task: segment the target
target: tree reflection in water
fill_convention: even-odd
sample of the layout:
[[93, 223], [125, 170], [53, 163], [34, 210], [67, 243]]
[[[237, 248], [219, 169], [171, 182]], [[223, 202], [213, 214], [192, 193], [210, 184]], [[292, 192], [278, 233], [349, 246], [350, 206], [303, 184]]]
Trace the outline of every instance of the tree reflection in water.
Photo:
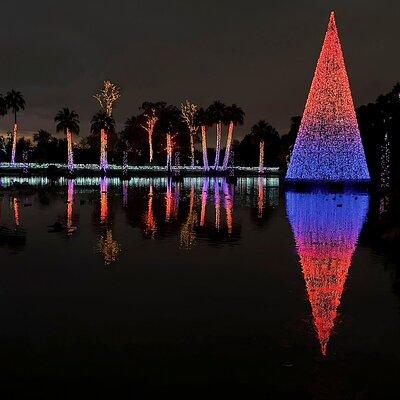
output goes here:
[[310, 193], [301, 193], [288, 191], [286, 195], [287, 212], [293, 231], [307, 289], [307, 293], [311, 306], [314, 323], [320, 344], [322, 354], [326, 356], [328, 344], [334, 325], [353, 254], [368, 210], [369, 198], [368, 194], [352, 193], [337, 194], [320, 192]]

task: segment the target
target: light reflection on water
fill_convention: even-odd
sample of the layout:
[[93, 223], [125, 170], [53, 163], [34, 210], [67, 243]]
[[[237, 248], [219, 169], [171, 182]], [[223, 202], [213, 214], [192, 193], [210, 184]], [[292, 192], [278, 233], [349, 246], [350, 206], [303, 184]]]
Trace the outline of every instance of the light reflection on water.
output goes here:
[[[284, 379], [289, 378], [283, 369], [296, 364], [298, 376], [305, 376], [318, 365], [315, 360], [330, 360], [342, 368], [341, 360], [362, 365], [364, 356], [372, 357], [376, 339], [384, 336], [388, 344], [382, 344], [380, 358], [396, 365], [398, 335], [394, 325], [399, 321], [397, 307], [382, 260], [357, 243], [368, 213], [369, 199], [368, 194], [314, 192], [310, 193], [285, 192], [276, 177], [239, 178], [236, 187], [222, 178], [184, 178], [183, 183], [166, 178], [132, 178], [126, 181], [116, 178], [93, 178], [61, 179], [0, 177], [3, 194], [0, 198], [0, 253], [4, 262], [0, 274], [0, 293], [4, 293], [4, 305], [13, 306], [13, 298], [1, 290], [2, 286], [16, 289], [15, 295], [32, 320], [30, 329], [51, 342], [51, 329], [43, 326], [34, 311], [39, 308], [47, 321], [65, 321], [65, 341], [73, 340], [80, 330], [72, 321], [80, 321], [93, 335], [111, 346], [116, 325], [146, 353], [147, 344], [160, 346], [160, 352], [174, 359], [177, 347], [187, 356], [193, 347], [210, 359], [223, 350], [247, 362], [260, 361], [254, 376], [272, 374], [264, 362], [269, 359], [274, 372]], [[24, 326], [11, 315], [4, 320], [4, 335], [14, 338], [15, 331], [23, 338]], [[363, 311], [365, 301], [379, 308], [381, 324], [375, 324]], [[33, 193], [19, 193], [9, 188], [13, 182], [27, 182], [39, 189]], [[69, 304], [64, 311], [53, 311], [51, 298], [62, 296], [58, 304]], [[125, 343], [130, 360], [136, 357], [135, 351]], [[49, 352], [43, 340], [38, 346]], [[345, 324], [347, 314], [353, 318]], [[33, 293], [25, 300], [24, 293]], [[102, 304], [101, 313], [95, 304]], [[54, 284], [59, 291], [53, 293]]]

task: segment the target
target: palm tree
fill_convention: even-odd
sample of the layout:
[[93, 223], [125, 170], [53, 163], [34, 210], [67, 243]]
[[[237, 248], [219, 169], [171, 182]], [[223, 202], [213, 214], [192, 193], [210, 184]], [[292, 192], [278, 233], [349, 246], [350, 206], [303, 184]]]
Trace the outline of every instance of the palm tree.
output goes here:
[[275, 128], [272, 127], [269, 123], [264, 120], [260, 120], [258, 123], [251, 128], [251, 134], [259, 144], [259, 172], [263, 172], [264, 168], [264, 151], [265, 143], [270, 143], [278, 139], [279, 141], [279, 135]]
[[92, 117], [91, 124], [91, 132], [96, 134], [100, 132], [100, 168], [104, 173], [108, 168], [107, 151], [107, 147], [108, 133], [114, 131], [115, 123], [114, 119], [110, 116], [104, 111], [99, 111]]
[[203, 166], [205, 172], [209, 170], [207, 150], [207, 130], [212, 124], [209, 112], [203, 108], [199, 108], [196, 113], [194, 120], [196, 126], [200, 127], [201, 131], [202, 150], [203, 158]]
[[219, 166], [220, 153], [221, 147], [221, 143], [222, 125], [226, 118], [226, 106], [220, 101], [216, 101], [211, 105], [209, 106], [208, 111], [211, 117], [212, 122], [216, 124], [216, 153], [215, 158], [214, 169], [217, 170]]
[[5, 99], [7, 109], [11, 109], [14, 115], [14, 124], [13, 133], [12, 146], [11, 163], [14, 164], [15, 162], [16, 151], [17, 135], [18, 130], [17, 119], [17, 113], [20, 111], [25, 109], [25, 101], [23, 95], [18, 91], [12, 90], [7, 93]]
[[226, 121], [229, 125], [228, 132], [227, 141], [223, 163], [223, 171], [227, 168], [229, 160], [234, 131], [236, 126], [243, 124], [245, 114], [243, 110], [235, 104], [234, 104], [226, 108], [226, 113], [225, 115]]
[[6, 99], [2, 96], [4, 95], [0, 94], [0, 117], [1, 117], [7, 114], [7, 104]]
[[159, 110], [159, 121], [157, 127], [158, 130], [166, 135], [167, 168], [170, 173], [172, 166], [172, 157], [173, 153], [176, 143], [178, 135], [183, 129], [187, 128], [182, 115], [181, 111], [175, 106], [169, 105]]
[[54, 119], [57, 124], [56, 127], [57, 132], [63, 132], [67, 137], [68, 151], [67, 155], [68, 165], [68, 170], [72, 173], [74, 169], [73, 150], [72, 134], [79, 134], [80, 129], [79, 126], [79, 115], [75, 111], [71, 111], [67, 108], [64, 108], [58, 112]]

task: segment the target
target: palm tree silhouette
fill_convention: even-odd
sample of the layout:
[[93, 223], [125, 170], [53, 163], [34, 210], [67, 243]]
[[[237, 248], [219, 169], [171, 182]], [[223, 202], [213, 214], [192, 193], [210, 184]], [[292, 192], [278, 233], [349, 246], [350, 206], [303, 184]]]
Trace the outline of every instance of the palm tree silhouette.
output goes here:
[[244, 121], [245, 114], [243, 110], [235, 104], [233, 104], [226, 108], [225, 119], [225, 123], [229, 124], [225, 154], [223, 162], [223, 171], [227, 168], [229, 160], [231, 148], [235, 127], [238, 125], [242, 125]]
[[194, 121], [196, 126], [200, 127], [201, 131], [202, 152], [203, 156], [203, 166], [205, 172], [209, 170], [207, 150], [207, 129], [212, 125], [212, 121], [209, 112], [203, 108], [199, 108], [195, 115]]
[[108, 168], [107, 151], [107, 142], [108, 138], [107, 134], [114, 131], [115, 123], [114, 119], [110, 116], [104, 111], [99, 111], [92, 117], [91, 124], [91, 133], [101, 133], [100, 138], [101, 142], [100, 147], [100, 169], [105, 173]]
[[1, 117], [7, 114], [7, 104], [6, 99], [2, 96], [4, 95], [0, 94], [0, 117]]
[[67, 138], [68, 151], [67, 155], [68, 167], [69, 172], [72, 173], [74, 169], [73, 150], [72, 134], [79, 134], [80, 129], [79, 124], [79, 115], [74, 111], [70, 111], [69, 108], [64, 108], [58, 112], [54, 119], [57, 124], [56, 127], [57, 132], [64, 132]]
[[263, 173], [264, 163], [264, 151], [265, 143], [269, 143], [273, 142], [277, 138], [279, 138], [279, 135], [275, 128], [272, 127], [269, 123], [264, 120], [260, 120], [258, 123], [251, 128], [251, 133], [254, 138], [259, 144], [259, 171]]
[[226, 118], [226, 106], [220, 101], [216, 101], [208, 107], [208, 111], [211, 117], [212, 122], [216, 124], [216, 153], [215, 158], [214, 169], [217, 170], [219, 166], [220, 153], [221, 147], [221, 143], [222, 125]]
[[14, 124], [13, 133], [12, 146], [11, 163], [14, 164], [15, 162], [16, 151], [17, 135], [18, 130], [17, 119], [17, 113], [22, 110], [24, 110], [26, 105], [25, 100], [22, 94], [18, 91], [12, 90], [7, 93], [5, 99], [7, 109], [11, 109], [14, 115]]

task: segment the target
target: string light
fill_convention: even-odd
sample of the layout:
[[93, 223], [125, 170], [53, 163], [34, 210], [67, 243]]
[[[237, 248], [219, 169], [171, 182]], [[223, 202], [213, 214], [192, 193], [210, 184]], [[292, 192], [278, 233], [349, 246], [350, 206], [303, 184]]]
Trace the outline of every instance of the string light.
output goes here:
[[201, 208], [200, 221], [200, 225], [202, 228], [205, 224], [206, 210], [208, 193], [209, 183], [209, 179], [207, 176], [204, 180], [203, 184], [201, 200]]
[[[97, 94], [93, 96], [99, 102], [101, 107], [107, 114], [110, 118], [112, 116], [113, 108], [114, 104], [121, 96], [119, 87], [108, 80], [106, 80], [103, 85], [103, 89]], [[107, 132], [104, 128], [101, 129], [100, 158], [100, 169], [105, 172], [108, 168], [107, 151], [107, 147], [108, 137]]]
[[167, 187], [165, 201], [166, 206], [165, 204], [166, 211], [165, 222], [170, 222], [172, 214], [173, 204], [172, 185], [172, 179], [170, 178], [168, 178], [167, 183]]
[[195, 140], [198, 128], [194, 121], [196, 113], [198, 109], [198, 106], [194, 104], [187, 100], [183, 103], [181, 103], [181, 111], [183, 118], [187, 125], [189, 130], [190, 138], [191, 160], [191, 166], [194, 166], [195, 160]]
[[264, 208], [264, 181], [262, 177], [259, 177], [258, 180], [258, 217], [260, 220], [263, 216]]
[[227, 141], [224, 158], [223, 163], [223, 170], [226, 170], [228, 165], [230, 155], [230, 151], [232, 143], [233, 137], [234, 127], [234, 122], [231, 121], [229, 124], [228, 129]]
[[195, 193], [195, 189], [193, 184], [191, 185], [190, 198], [189, 211], [188, 216], [185, 222], [182, 226], [180, 236], [180, 244], [181, 248], [188, 250], [192, 247], [195, 242], [196, 238], [195, 226], [197, 225], [198, 221], [197, 214], [194, 209]]
[[104, 225], [107, 221], [108, 217], [108, 179], [107, 177], [103, 177], [100, 181], [100, 223]]
[[207, 150], [207, 127], [203, 125], [201, 127], [202, 143], [202, 147], [203, 163], [204, 171], [209, 171], [208, 157]]
[[215, 227], [219, 232], [220, 228], [220, 202], [219, 184], [219, 180], [216, 178], [215, 178], [214, 183], [214, 194], [215, 214]]
[[259, 173], [263, 173], [264, 171], [264, 148], [265, 144], [263, 140], [261, 140], [259, 144]]
[[157, 228], [156, 220], [154, 215], [153, 206], [153, 185], [151, 184], [149, 188], [148, 202], [147, 211], [145, 215], [145, 228], [144, 232], [146, 236], [152, 238], [150, 239], [155, 239], [155, 235]]
[[156, 115], [156, 111], [155, 108], [151, 108], [151, 110], [150, 110], [144, 114], [144, 115], [146, 119], [145, 124], [140, 126], [148, 133], [149, 151], [149, 162], [152, 163], [153, 159], [153, 134], [158, 118]]
[[287, 212], [294, 235], [302, 269], [312, 310], [313, 318], [320, 344], [322, 354], [326, 355], [328, 342], [331, 335], [351, 261], [368, 209], [369, 196], [365, 194], [357, 194], [357, 196], [347, 193], [340, 195], [319, 192], [315, 193], [286, 192], [286, 199]]
[[13, 204], [14, 220], [15, 226], [18, 228], [20, 224], [20, 204], [19, 200], [15, 197], [13, 199]]
[[68, 150], [67, 148], [68, 156], [68, 170], [69, 172], [73, 172], [74, 168], [73, 151], [72, 140], [72, 133], [68, 128], [67, 131], [67, 144]]
[[74, 193], [74, 180], [70, 179], [69, 178], [67, 185], [67, 233], [68, 235], [72, 234], [73, 230], [73, 213]]
[[220, 154], [221, 148], [221, 143], [222, 127], [222, 123], [221, 121], [216, 124], [216, 153], [215, 158], [214, 169], [217, 170], [219, 169]]
[[348, 78], [335, 20], [334, 12], [332, 13], [308, 98], [286, 177], [290, 181], [369, 181], [370, 178], [366, 162], [355, 112]]
[[98, 250], [103, 257], [105, 266], [109, 266], [111, 263], [116, 261], [121, 250], [121, 246], [117, 241], [113, 239], [113, 235], [111, 230], [107, 230], [105, 236], [103, 234], [100, 238], [98, 246]]
[[225, 206], [226, 214], [226, 218], [228, 233], [231, 234], [233, 229], [233, 202], [229, 187], [226, 181], [226, 179], [224, 179], [223, 183]]
[[18, 125], [16, 122], [13, 127], [12, 145], [11, 164], [15, 165], [16, 155], [16, 149], [17, 139]]

